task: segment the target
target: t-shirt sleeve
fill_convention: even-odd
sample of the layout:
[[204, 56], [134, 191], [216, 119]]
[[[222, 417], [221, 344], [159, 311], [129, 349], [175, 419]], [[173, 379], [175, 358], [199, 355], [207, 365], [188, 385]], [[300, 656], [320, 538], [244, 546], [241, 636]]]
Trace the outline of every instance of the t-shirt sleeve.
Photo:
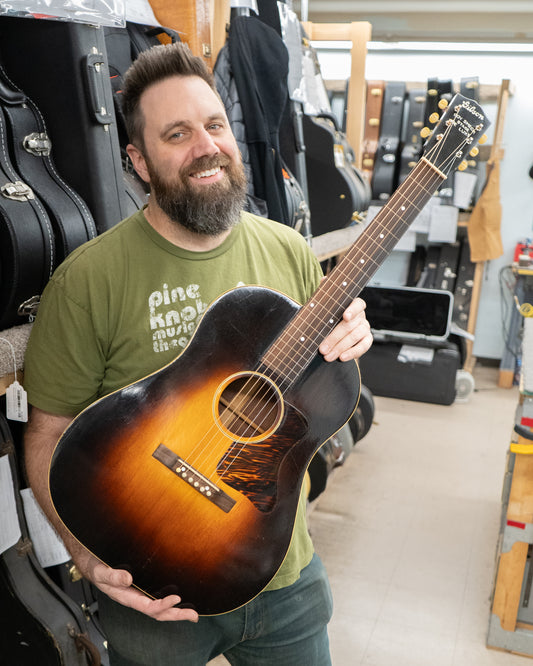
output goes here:
[[89, 312], [66, 294], [63, 283], [52, 278], [44, 291], [36, 319], [31, 332], [25, 356], [24, 383], [30, 404], [54, 414], [74, 416], [97, 398], [105, 367], [105, 358]]

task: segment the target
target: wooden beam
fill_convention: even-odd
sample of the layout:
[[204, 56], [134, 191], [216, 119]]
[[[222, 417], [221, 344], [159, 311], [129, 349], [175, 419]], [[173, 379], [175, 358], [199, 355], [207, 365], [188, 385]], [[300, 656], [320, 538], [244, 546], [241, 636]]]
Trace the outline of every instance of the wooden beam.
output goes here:
[[304, 29], [312, 41], [348, 41], [352, 42], [351, 51], [351, 65], [346, 114], [346, 134], [348, 141], [355, 153], [355, 165], [360, 169], [362, 165], [362, 147], [364, 134], [366, 90], [365, 67], [368, 44], [371, 38], [371, 26], [369, 22], [362, 21], [345, 24], [333, 24], [303, 23]]

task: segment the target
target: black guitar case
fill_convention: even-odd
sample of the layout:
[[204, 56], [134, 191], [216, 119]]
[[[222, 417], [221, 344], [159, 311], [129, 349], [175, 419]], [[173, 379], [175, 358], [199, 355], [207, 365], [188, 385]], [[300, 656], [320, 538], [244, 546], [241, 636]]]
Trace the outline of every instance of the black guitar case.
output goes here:
[[137, 174], [133, 168], [126, 151], [126, 147], [129, 142], [122, 110], [121, 99], [124, 75], [128, 68], [141, 52], [161, 43], [157, 35], [166, 34], [172, 42], [179, 41], [179, 34], [175, 31], [161, 27], [155, 27], [128, 22], [125, 27], [104, 27], [104, 32], [110, 80], [122, 162], [124, 185], [129, 213], [133, 213], [147, 203], [149, 191], [149, 187]]
[[119, 143], [110, 84], [103, 30], [87, 24], [63, 21], [9, 17], [0, 17], [0, 59], [11, 80], [37, 105], [46, 121], [47, 128], [54, 150], [54, 161], [61, 176], [86, 203], [99, 233], [112, 227], [127, 215], [130, 210], [125, 191]]
[[311, 211], [311, 226], [313, 235], [318, 235], [348, 226], [357, 219], [357, 214], [367, 210], [370, 200], [370, 190], [366, 180], [352, 164], [353, 155], [344, 135], [338, 128], [336, 118], [331, 114], [324, 113], [314, 116], [303, 114], [303, 125], [306, 150], [305, 154], [310, 207]]
[[460, 242], [446, 243], [441, 246], [435, 280], [435, 288], [453, 292], [455, 288], [460, 249]]
[[381, 202], [386, 201], [394, 191], [398, 184], [399, 161], [400, 155], [400, 143], [403, 119], [406, 84], [402, 82], [387, 82], [385, 87], [382, 110], [380, 134], [372, 179], [372, 199]]
[[399, 184], [403, 182], [412, 168], [420, 158], [422, 152], [423, 142], [420, 132], [423, 127], [426, 98], [426, 91], [421, 89], [413, 89], [408, 92], [407, 97], [408, 110], [407, 113], [407, 120], [403, 136], [400, 159]]
[[55, 241], [51, 222], [43, 204], [28, 184], [24, 182], [13, 166], [7, 148], [10, 139], [3, 110], [0, 107], [0, 330], [26, 322], [25, 315], [33, 315], [41, 293], [51, 276], [55, 263]]
[[12, 83], [4, 69], [0, 66], [0, 101], [7, 123], [9, 133], [8, 146], [15, 169], [22, 179], [42, 201], [50, 218], [54, 232], [55, 250], [54, 265], [58, 265], [73, 249], [96, 236], [95, 224], [87, 206], [81, 198], [59, 175], [52, 158], [52, 148], [43, 117], [33, 101]]
[[48, 666], [96, 666], [109, 663], [103, 637], [96, 629], [79, 606], [54, 583], [40, 565], [33, 550], [26, 523], [20, 493], [20, 476], [13, 439], [4, 417], [0, 414], [0, 457], [8, 456], [15, 501], [21, 533], [19, 541], [0, 555], [0, 616], [2, 620], [2, 628], [0, 632], [0, 653], [5, 666], [34, 666], [39, 663]]
[[454, 293], [454, 303], [452, 315], [452, 321], [458, 325], [462, 330], [467, 330], [469, 317], [476, 265], [470, 259], [470, 248], [467, 236], [462, 239], [457, 271], [457, 276]]

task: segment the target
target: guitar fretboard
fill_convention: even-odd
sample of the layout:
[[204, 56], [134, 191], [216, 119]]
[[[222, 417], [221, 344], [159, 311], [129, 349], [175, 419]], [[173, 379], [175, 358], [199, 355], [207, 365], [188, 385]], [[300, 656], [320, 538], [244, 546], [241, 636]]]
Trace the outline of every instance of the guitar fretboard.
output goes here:
[[315, 356], [320, 343], [341, 319], [346, 308], [361, 291], [396, 245], [401, 237], [429, 200], [446, 175], [423, 157], [338, 264], [322, 283], [312, 297], [298, 312], [264, 354], [261, 369], [266, 375], [276, 377], [281, 389], [285, 390], [294, 384]]

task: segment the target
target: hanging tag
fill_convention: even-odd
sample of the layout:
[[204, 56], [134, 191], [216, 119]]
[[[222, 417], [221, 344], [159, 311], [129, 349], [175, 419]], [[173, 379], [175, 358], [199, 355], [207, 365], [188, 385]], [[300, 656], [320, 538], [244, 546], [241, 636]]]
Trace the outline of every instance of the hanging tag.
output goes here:
[[28, 414], [27, 393], [16, 379], [6, 390], [6, 414], [8, 419], [16, 421], [27, 422], [28, 418]]

